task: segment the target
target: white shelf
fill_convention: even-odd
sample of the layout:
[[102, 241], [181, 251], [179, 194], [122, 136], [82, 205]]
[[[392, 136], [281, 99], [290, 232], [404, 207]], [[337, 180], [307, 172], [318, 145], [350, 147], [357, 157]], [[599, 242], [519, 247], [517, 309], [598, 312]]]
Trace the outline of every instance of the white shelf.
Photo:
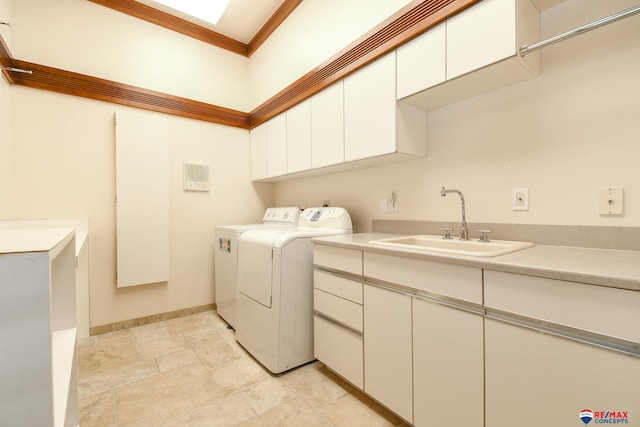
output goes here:
[[64, 426], [65, 416], [66, 415], [70, 384], [75, 363], [76, 355], [76, 343], [77, 331], [76, 327], [52, 332], [52, 360], [53, 392], [54, 414], [55, 426]]
[[0, 324], [0, 346], [7, 351], [0, 351], [0, 395], [8, 398], [0, 400], [0, 425], [59, 426], [64, 427], [78, 424], [77, 343], [75, 244], [73, 228], [38, 229], [4, 229], [0, 228], [0, 311], [4, 320]]

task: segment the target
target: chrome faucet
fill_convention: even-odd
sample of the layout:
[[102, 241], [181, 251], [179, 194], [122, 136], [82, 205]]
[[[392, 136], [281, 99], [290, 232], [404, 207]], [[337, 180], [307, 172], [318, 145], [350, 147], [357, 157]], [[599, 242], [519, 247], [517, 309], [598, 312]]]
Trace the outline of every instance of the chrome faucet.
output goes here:
[[468, 236], [468, 232], [466, 220], [465, 203], [464, 196], [459, 190], [455, 189], [445, 189], [445, 187], [441, 187], [441, 196], [445, 197], [447, 193], [457, 193], [461, 199], [462, 211], [462, 216], [461, 231], [460, 240], [470, 240]]

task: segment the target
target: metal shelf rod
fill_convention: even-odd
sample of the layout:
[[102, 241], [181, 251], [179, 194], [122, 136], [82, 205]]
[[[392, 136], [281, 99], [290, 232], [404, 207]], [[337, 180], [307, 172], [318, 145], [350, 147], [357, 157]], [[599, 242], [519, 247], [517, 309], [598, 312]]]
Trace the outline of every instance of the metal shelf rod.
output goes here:
[[634, 7], [607, 17], [601, 19], [561, 34], [531, 45], [525, 45], [520, 47], [520, 55], [523, 57], [531, 52], [556, 43], [566, 39], [592, 30], [640, 12], [640, 5]]

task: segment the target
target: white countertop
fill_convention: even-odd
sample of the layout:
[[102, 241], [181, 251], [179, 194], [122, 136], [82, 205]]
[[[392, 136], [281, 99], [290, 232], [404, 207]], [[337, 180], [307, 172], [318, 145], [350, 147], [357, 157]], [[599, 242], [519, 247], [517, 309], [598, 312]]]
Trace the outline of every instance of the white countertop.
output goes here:
[[12, 229], [0, 230], [0, 254], [27, 252], [35, 252], [48, 251], [52, 249], [62, 241], [70, 239], [74, 236], [74, 229], [70, 228], [52, 228], [50, 229]]
[[481, 257], [451, 254], [432, 251], [383, 247], [369, 243], [369, 240], [400, 236], [396, 234], [374, 233], [355, 234], [314, 238], [313, 243], [363, 250], [367, 251], [453, 264], [464, 265], [486, 269], [603, 286], [640, 291], [640, 251], [629, 251], [559, 246], [539, 245], [511, 253], [494, 257]]

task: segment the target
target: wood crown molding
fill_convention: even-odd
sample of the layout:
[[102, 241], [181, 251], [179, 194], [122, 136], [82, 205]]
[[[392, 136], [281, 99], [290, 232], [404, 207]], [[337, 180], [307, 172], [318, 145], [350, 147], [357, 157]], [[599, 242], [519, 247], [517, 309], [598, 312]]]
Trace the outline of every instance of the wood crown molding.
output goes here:
[[6, 71], [12, 77], [12, 83], [32, 88], [45, 90], [133, 107], [153, 111], [230, 126], [244, 128], [248, 128], [248, 113], [238, 111], [197, 101], [98, 78], [19, 60], [13, 60], [16, 67], [32, 70], [32, 74], [28, 74]]
[[248, 44], [244, 43], [188, 21], [134, 0], [88, 0], [92, 2], [166, 28], [182, 34], [247, 57], [251, 56], [303, 0], [285, 0], [282, 4]]
[[[243, 112], [150, 90], [19, 60], [13, 59], [0, 36], [0, 63], [33, 70], [33, 74], [26, 74], [2, 71], [9, 83], [118, 104], [199, 120], [247, 129], [255, 127], [325, 88], [431, 28], [455, 14], [481, 0], [415, 0], [329, 60], [305, 75], [249, 113]], [[137, 3], [130, 0], [89, 0], [98, 3]]]

